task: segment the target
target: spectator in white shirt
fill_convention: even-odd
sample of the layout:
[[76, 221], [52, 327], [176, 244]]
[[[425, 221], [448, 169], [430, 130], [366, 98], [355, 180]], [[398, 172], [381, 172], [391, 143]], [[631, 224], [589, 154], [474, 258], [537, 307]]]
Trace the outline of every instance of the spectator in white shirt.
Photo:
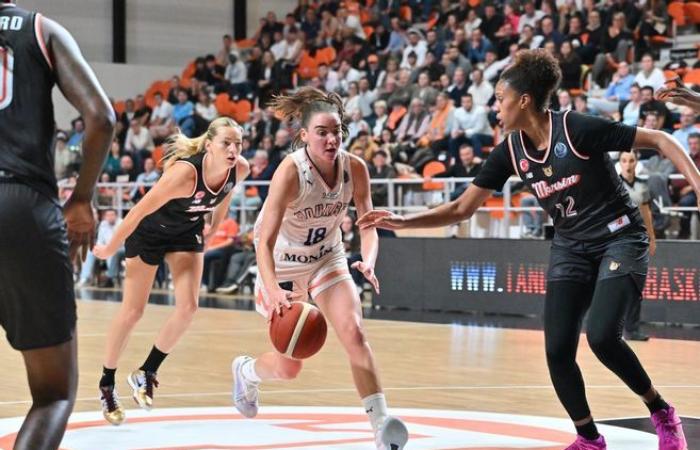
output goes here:
[[149, 130], [153, 139], [163, 139], [170, 135], [173, 131], [173, 120], [172, 116], [173, 110], [173, 106], [166, 100], [165, 100], [160, 92], [156, 92], [154, 95], [156, 105], [151, 115], [151, 121], [149, 125]]
[[343, 8], [338, 8], [336, 15], [342, 29], [347, 30], [344, 35], [351, 34], [361, 39], [366, 39], [365, 33], [359, 18], [357, 15], [348, 13], [347, 9]]
[[[106, 245], [111, 239], [117, 226], [122, 222], [114, 209], [109, 209], [104, 211], [103, 219], [99, 224], [96, 242], [97, 245]], [[112, 257], [107, 260], [107, 278], [104, 283], [99, 284], [102, 287], [114, 287], [114, 281], [118, 278], [120, 263], [124, 256], [124, 250], [123, 245]], [[96, 259], [90, 250], [88, 251], [86, 259], [83, 263], [77, 287], [81, 287], [89, 285], [93, 273]]]
[[559, 102], [558, 111], [561, 112], [573, 110], [573, 106], [570, 94], [567, 90], [563, 89], [558, 92], [558, 104]]
[[408, 56], [412, 51], [416, 56], [416, 65], [419, 67], [424, 65], [425, 57], [428, 49], [427, 45], [427, 41], [423, 39], [419, 31], [415, 29], [410, 29], [408, 33], [408, 42], [403, 51], [403, 57], [401, 63], [401, 67], [409, 66], [408, 60]]
[[474, 105], [473, 99], [471, 94], [467, 93], [461, 97], [461, 106], [453, 111], [452, 117], [448, 124], [446, 131], [450, 138], [448, 146], [450, 156], [457, 159], [460, 146], [465, 143], [471, 144], [477, 156], [481, 156], [483, 146], [493, 144], [493, 131], [488, 122], [488, 113], [486, 109], [482, 107]]
[[358, 95], [358, 105], [364, 119], [368, 118], [372, 113], [372, 103], [378, 99], [378, 94], [377, 89], [371, 91], [368, 79], [364, 77], [359, 80], [358, 85], [359, 90]]
[[148, 130], [135, 118], [132, 118], [129, 129], [127, 132], [124, 147], [125, 151], [131, 154], [134, 160], [136, 167], [141, 168], [143, 167], [143, 161], [151, 156], [154, 146], [153, 140]]
[[327, 92], [334, 92], [339, 86], [339, 76], [337, 72], [324, 63], [318, 65], [318, 77]]
[[641, 71], [636, 76], [634, 80], [640, 87], [651, 86], [655, 92], [664, 85], [665, 81], [665, 77], [662, 70], [655, 67], [653, 57], [649, 54], [644, 54], [641, 60]]
[[471, 74], [472, 84], [467, 91], [472, 95], [475, 106], [486, 106], [494, 93], [494, 89], [491, 83], [483, 79], [483, 72], [479, 69], [474, 69]]
[[522, 33], [525, 26], [529, 26], [533, 29], [536, 29], [539, 21], [544, 17], [545, 13], [539, 10], [536, 10], [534, 2], [531, 0], [529, 0], [524, 3], [524, 13], [520, 16], [518, 24], [518, 33]]

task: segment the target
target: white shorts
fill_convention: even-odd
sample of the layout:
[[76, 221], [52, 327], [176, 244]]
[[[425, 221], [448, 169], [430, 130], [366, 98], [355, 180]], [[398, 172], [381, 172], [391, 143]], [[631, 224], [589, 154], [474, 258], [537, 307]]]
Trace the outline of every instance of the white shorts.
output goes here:
[[[345, 280], [352, 280], [348, 267], [348, 263], [342, 248], [338, 248], [317, 262], [306, 264], [284, 264], [276, 263], [276, 277], [279, 283], [292, 283], [292, 291], [302, 295], [294, 301], [308, 301], [309, 297], [314, 298], [327, 289]], [[263, 286], [261, 277], [258, 273], [255, 284], [256, 311], [265, 317], [269, 317], [270, 309], [269, 299]]]

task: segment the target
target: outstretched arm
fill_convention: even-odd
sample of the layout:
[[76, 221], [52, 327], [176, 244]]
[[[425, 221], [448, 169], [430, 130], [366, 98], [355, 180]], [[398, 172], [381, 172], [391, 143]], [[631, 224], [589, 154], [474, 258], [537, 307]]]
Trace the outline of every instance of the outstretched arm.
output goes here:
[[666, 85], [657, 91], [656, 96], [657, 100], [666, 101], [682, 106], [686, 106], [692, 108], [696, 113], [700, 113], [700, 93], [694, 91], [685, 86], [678, 76], [674, 79], [666, 81]]
[[697, 194], [700, 194], [700, 172], [683, 148], [676, 138], [662, 131], [637, 128], [636, 134], [633, 146], [636, 148], [655, 148], [673, 163], [676, 168], [683, 174], [690, 185]]
[[492, 190], [479, 187], [472, 183], [460, 197], [453, 201], [430, 210], [404, 217], [384, 210], [374, 210], [363, 215], [358, 221], [358, 226], [362, 229], [370, 227], [376, 227], [388, 229], [417, 228], [428, 228], [445, 226], [469, 219], [491, 194]]

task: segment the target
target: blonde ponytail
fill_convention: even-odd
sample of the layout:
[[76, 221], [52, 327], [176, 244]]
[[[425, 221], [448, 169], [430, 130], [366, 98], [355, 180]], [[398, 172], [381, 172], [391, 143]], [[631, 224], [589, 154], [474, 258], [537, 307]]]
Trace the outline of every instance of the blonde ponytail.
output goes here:
[[175, 135], [171, 136], [164, 145], [165, 149], [164, 155], [162, 159], [164, 170], [168, 169], [178, 160], [185, 159], [195, 155], [206, 151], [204, 143], [208, 140], [212, 140], [217, 134], [219, 129], [225, 127], [242, 128], [234, 120], [228, 117], [219, 117], [211, 122], [206, 132], [197, 137], [189, 138], [179, 131]]

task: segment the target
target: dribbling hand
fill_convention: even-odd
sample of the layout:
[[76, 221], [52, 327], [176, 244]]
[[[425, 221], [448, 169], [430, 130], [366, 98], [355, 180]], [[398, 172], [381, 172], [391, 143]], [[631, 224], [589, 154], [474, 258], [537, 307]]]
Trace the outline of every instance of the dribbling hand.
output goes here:
[[380, 294], [379, 283], [374, 271], [374, 267], [365, 263], [361, 261], [357, 261], [350, 266], [360, 272], [361, 272], [366, 279], [373, 287], [376, 293]]
[[63, 208], [63, 214], [65, 219], [69, 244], [69, 258], [73, 262], [80, 250], [81, 261], [85, 261], [87, 255], [87, 251], [94, 245], [96, 232], [96, 223], [92, 208], [90, 201], [75, 200], [71, 198], [65, 204]]
[[405, 226], [405, 221], [404, 217], [385, 210], [373, 210], [366, 213], [357, 220], [357, 225], [361, 230], [374, 227], [392, 230], [400, 229]]
[[[270, 303], [272, 307], [271, 311], [276, 311], [278, 315], [283, 315], [284, 308], [291, 309], [291, 302], [295, 299], [300, 298], [302, 294], [280, 288], [277, 288], [270, 292], [269, 291], [269, 295]], [[272, 320], [272, 312], [268, 318], [268, 322]]]

